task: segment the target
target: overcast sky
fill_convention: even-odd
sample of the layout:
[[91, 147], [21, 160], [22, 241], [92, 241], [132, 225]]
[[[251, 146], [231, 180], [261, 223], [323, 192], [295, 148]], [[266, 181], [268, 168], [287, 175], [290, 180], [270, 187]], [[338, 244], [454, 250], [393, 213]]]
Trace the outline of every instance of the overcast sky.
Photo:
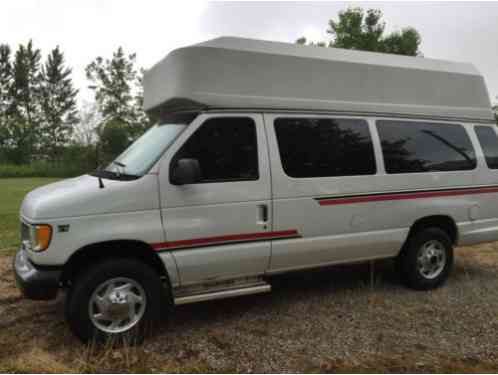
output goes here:
[[136, 52], [139, 65], [148, 68], [173, 49], [219, 36], [228, 35], [292, 42], [303, 35], [312, 40], [326, 40], [327, 19], [336, 18], [339, 10], [351, 6], [382, 9], [389, 31], [413, 25], [422, 35], [421, 51], [425, 57], [471, 62], [482, 72], [486, 80], [491, 98], [495, 103], [498, 92], [498, 3], [432, 3], [346, 2], [328, 3], [294, 2], [263, 3], [257, 2], [231, 3], [222, 2], [212, 3], [164, 0], [142, 0], [138, 1], [112, 0], [2, 0], [0, 6], [2, 17], [0, 24], [0, 43], [7, 43], [14, 47], [31, 39], [45, 54], [58, 44], [64, 52], [68, 63], [73, 69], [75, 84], [82, 91], [81, 98], [89, 98], [88, 83], [85, 78], [84, 67], [97, 56], [108, 57], [120, 44], [128, 52]]

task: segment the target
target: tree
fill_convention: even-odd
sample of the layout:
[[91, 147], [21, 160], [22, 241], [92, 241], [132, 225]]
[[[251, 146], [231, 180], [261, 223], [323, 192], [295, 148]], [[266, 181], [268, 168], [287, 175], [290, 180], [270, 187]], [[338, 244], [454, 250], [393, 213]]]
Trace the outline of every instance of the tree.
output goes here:
[[312, 45], [322, 47], [326, 47], [328, 43], [324, 42], [316, 42], [308, 41], [305, 37], [301, 37], [296, 40], [296, 44], [305, 45]]
[[41, 75], [42, 80], [41, 89], [41, 106], [43, 118], [43, 123], [41, 131], [41, 137], [48, 154], [52, 159], [56, 159], [60, 154], [61, 149], [71, 138], [74, 126], [77, 122], [76, 98], [78, 90], [74, 89], [71, 77], [71, 70], [64, 65], [64, 57], [58, 46], [49, 55], [46, 62], [42, 68]]
[[74, 142], [81, 146], [86, 147], [91, 146], [96, 144], [98, 137], [98, 128], [102, 120], [96, 104], [95, 102], [85, 102], [80, 109], [78, 115], [78, 122], [74, 128], [73, 137]]
[[40, 133], [41, 113], [40, 98], [42, 77], [39, 70], [41, 54], [39, 49], [35, 49], [31, 40], [26, 46], [20, 45], [15, 55], [12, 70], [12, 84], [9, 91], [11, 102], [8, 112], [12, 116], [8, 122], [5, 131], [9, 140], [10, 158], [16, 163], [23, 163], [28, 161], [36, 148], [37, 137]]
[[136, 60], [136, 54], [125, 54], [120, 46], [110, 59], [105, 59], [98, 57], [86, 67], [86, 73], [87, 77], [92, 83], [91, 87], [95, 93], [95, 99], [103, 119], [103, 124], [110, 124], [122, 126], [125, 130], [129, 141], [141, 134], [149, 125], [148, 120], [142, 108], [143, 95], [141, 91], [141, 74], [135, 66]]
[[411, 28], [405, 28], [405, 29], [391, 33], [390, 35], [384, 38], [383, 42], [383, 46], [380, 52], [383, 52], [396, 54], [412, 56], [420, 56], [421, 54], [418, 49], [421, 41], [421, 38], [419, 34], [415, 29]]
[[139, 73], [137, 76], [137, 86], [136, 93], [134, 96], [134, 105], [136, 116], [135, 120], [138, 125], [137, 126], [140, 130], [140, 135], [145, 130], [149, 128], [152, 124], [151, 120], [148, 116], [143, 109], [144, 100], [143, 83], [143, 78], [145, 71], [144, 69], [140, 69]]
[[9, 45], [3, 44], [0, 47], [0, 146], [4, 150], [7, 145], [9, 139], [8, 134], [8, 124], [10, 117], [9, 111], [12, 104], [10, 93], [11, 92], [12, 80], [11, 50]]
[[121, 153], [130, 143], [126, 129], [120, 121], [116, 119], [107, 121], [102, 128], [100, 136], [102, 156], [104, 162], [109, 161], [113, 159]]
[[295, 43], [302, 44], [314, 44], [320, 46], [325, 46], [348, 49], [380, 52], [414, 56], [420, 55], [419, 46], [421, 42], [421, 38], [419, 34], [415, 29], [410, 27], [385, 35], [385, 22], [381, 22], [382, 16], [382, 11], [375, 9], [369, 9], [366, 13], [360, 8], [348, 8], [347, 10], [339, 12], [338, 20], [330, 20], [327, 32], [333, 39], [329, 42], [310, 43], [303, 37], [299, 38]]

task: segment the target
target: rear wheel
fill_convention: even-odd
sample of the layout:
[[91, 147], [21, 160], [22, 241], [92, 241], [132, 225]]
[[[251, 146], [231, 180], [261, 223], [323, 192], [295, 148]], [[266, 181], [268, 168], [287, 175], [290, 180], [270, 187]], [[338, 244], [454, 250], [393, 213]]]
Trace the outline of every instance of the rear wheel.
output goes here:
[[84, 342], [92, 341], [101, 342], [110, 340], [118, 342], [125, 341], [132, 343], [139, 343], [150, 333], [152, 329], [168, 311], [167, 306], [171, 304], [168, 291], [162, 284], [160, 278], [152, 268], [141, 262], [131, 259], [108, 259], [93, 266], [77, 278], [66, 300], [66, 317], [73, 332]]
[[421, 290], [426, 290], [436, 288], [446, 281], [451, 271], [453, 263], [453, 250], [451, 241], [447, 234], [441, 229], [435, 227], [422, 230], [409, 238], [398, 258], [398, 262], [402, 279], [406, 285], [414, 289]]

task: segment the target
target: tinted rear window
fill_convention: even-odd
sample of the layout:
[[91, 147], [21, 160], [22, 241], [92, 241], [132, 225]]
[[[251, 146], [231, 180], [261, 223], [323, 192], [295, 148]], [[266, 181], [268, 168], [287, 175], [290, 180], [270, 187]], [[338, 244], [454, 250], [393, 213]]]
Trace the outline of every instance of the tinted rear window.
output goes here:
[[298, 178], [313, 177], [323, 177], [367, 175], [376, 173], [375, 157], [367, 122], [359, 119], [307, 118], [277, 118], [275, 122], [275, 128], [283, 169], [287, 175]]
[[463, 127], [457, 124], [446, 124], [438, 123], [383, 120], [377, 122], [377, 126], [381, 143], [385, 166], [387, 173], [407, 173], [441, 171], [454, 171], [475, 169], [476, 163], [474, 151], [468, 135]]
[[498, 138], [494, 129], [488, 126], [475, 126], [474, 128], [482, 149], [485, 157], [486, 162], [489, 168], [494, 169], [498, 169]]

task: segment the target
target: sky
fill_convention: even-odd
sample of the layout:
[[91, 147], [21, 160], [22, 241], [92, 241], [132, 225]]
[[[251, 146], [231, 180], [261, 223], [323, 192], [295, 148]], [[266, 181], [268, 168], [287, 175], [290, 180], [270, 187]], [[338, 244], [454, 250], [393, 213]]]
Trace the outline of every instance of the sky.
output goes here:
[[3, 16], [0, 25], [0, 43], [8, 43], [14, 48], [30, 39], [45, 55], [58, 44], [65, 54], [68, 65], [72, 67], [75, 86], [80, 89], [80, 101], [90, 100], [92, 95], [83, 69], [97, 56], [108, 57], [121, 45], [129, 53], [136, 52], [139, 67], [149, 68], [173, 49], [220, 36], [237, 36], [285, 42], [293, 42], [302, 35], [314, 41], [328, 40], [326, 31], [329, 19], [336, 18], [339, 10], [352, 6], [382, 9], [388, 32], [410, 26], [416, 28], [422, 36], [421, 51], [425, 57], [473, 63], [484, 76], [492, 102], [498, 103], [498, 3], [462, 2], [455, 3], [375, 2], [219, 2], [151, 0], [2, 0], [0, 7]]

